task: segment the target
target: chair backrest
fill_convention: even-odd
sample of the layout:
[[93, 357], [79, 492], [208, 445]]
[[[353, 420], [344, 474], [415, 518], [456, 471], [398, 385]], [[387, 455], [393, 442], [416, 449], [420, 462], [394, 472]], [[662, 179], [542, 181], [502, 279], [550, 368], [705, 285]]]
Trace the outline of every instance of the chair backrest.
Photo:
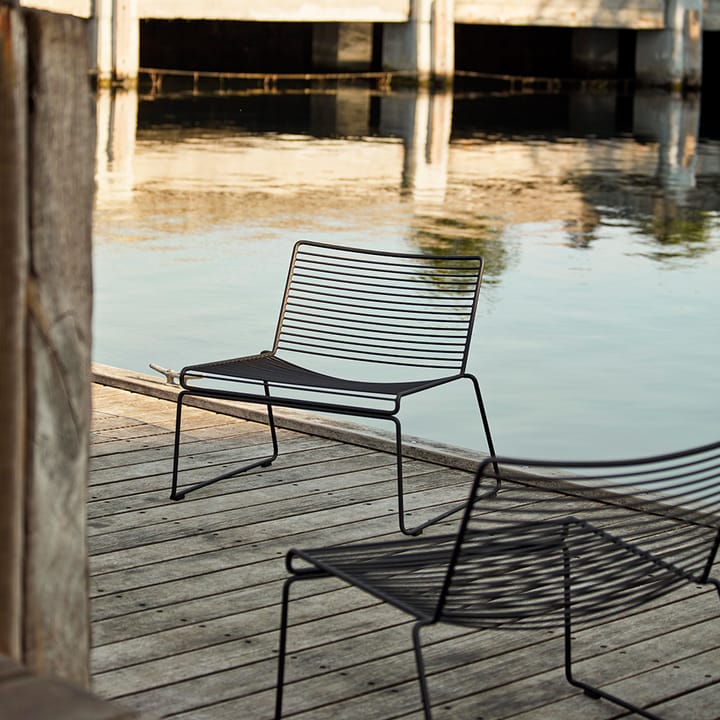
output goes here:
[[409, 254], [360, 249], [305, 241], [295, 244], [273, 349], [320, 357], [408, 368], [432, 369], [437, 374], [450, 375], [465, 371], [483, 268], [483, 259], [478, 256], [450, 256]]
[[[684, 583], [714, 583], [720, 593], [720, 582], [711, 575], [720, 540], [720, 442], [674, 453], [630, 460], [595, 462], [541, 462], [530, 460], [491, 458], [481, 465], [462, 521], [439, 612], [445, 620], [479, 626], [546, 627], [557, 622], [569, 601], [574, 618], [609, 618], [665, 593]], [[492, 463], [499, 462], [502, 484], [496, 498], [481, 500], [484, 485], [498, 478]]]

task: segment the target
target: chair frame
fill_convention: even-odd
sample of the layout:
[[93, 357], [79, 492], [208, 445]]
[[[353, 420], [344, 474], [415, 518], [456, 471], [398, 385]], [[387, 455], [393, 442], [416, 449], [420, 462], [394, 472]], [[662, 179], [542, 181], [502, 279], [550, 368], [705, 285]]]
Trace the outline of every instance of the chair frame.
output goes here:
[[[273, 406], [390, 421], [394, 424], [399, 529], [406, 535], [420, 534], [424, 528], [463, 509], [463, 502], [411, 528], [406, 525], [402, 427], [398, 414], [405, 397], [458, 380], [468, 380], [472, 384], [490, 456], [495, 452], [478, 378], [466, 370], [484, 264], [481, 256], [454, 255], [428, 256], [301, 241], [294, 246], [272, 349], [255, 355], [223, 361], [186, 366], [179, 375], [172, 473], [171, 499], [180, 500], [192, 492], [259, 467], [269, 467], [278, 456], [279, 450]], [[182, 409], [188, 399], [200, 397], [260, 404], [266, 407], [272, 451], [269, 455], [189, 486], [178, 487]], [[428, 373], [426, 379], [403, 382], [366, 382], [329, 375], [284, 359], [286, 355], [318, 361], [336, 357], [348, 366], [359, 362], [396, 371], [405, 367]], [[203, 387], [197, 384], [208, 380], [241, 385], [239, 389], [223, 387]]]
[[[593, 699], [603, 698], [651, 720], [661, 720], [660, 716], [578, 678], [573, 673], [572, 635], [575, 619], [614, 619], [685, 584], [712, 585], [720, 598], [720, 580], [711, 574], [720, 546], [720, 442], [682, 451], [637, 459], [593, 462], [557, 462], [491, 457], [479, 466], [457, 534], [289, 551], [284, 562], [290, 575], [283, 584], [275, 710], [276, 720], [282, 717], [290, 590], [297, 580], [336, 577], [413, 616], [412, 640], [424, 718], [432, 720], [430, 697], [422, 651], [421, 630], [441, 622], [469, 627], [524, 628], [553, 628], [560, 622], [564, 628], [564, 670], [567, 681]], [[547, 512], [554, 506], [538, 504], [537, 520], [528, 520], [528, 506], [523, 505], [521, 521], [496, 517], [493, 507], [501, 498], [501, 475], [519, 485], [545, 491], [560, 503], [556, 512]], [[478, 593], [484, 581], [492, 592], [483, 596], [483, 616], [472, 621], [457, 610], [457, 599], [467, 587]], [[428, 572], [435, 569], [436, 601], [413, 602], [408, 590], [414, 573], [421, 573], [414, 582], [426, 592], [432, 586]], [[507, 600], [515, 585], [505, 579], [517, 571], [527, 578], [527, 597]], [[499, 482], [498, 493], [483, 505], [483, 518], [474, 517], [480, 501], [487, 496], [480, 490], [487, 478]], [[569, 498], [574, 502], [597, 522], [564, 511]], [[462, 564], [473, 554], [479, 569], [470, 577]], [[518, 570], [518, 562], [529, 555], [532, 561]], [[562, 570], [554, 574], [553, 556]], [[597, 478], [609, 480], [605, 486], [598, 485]], [[484, 530], [477, 527], [478, 519], [487, 524]], [[558, 470], [572, 475], [559, 479]], [[467, 609], [469, 594], [461, 598]], [[405, 573], [399, 559], [405, 557]], [[470, 555], [464, 550], [471, 543]]]

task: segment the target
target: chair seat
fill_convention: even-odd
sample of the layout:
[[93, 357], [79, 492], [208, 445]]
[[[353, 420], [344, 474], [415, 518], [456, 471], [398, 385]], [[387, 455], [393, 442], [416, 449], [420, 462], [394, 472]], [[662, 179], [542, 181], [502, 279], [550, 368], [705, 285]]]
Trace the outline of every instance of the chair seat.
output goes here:
[[562, 564], [564, 551], [572, 558], [574, 578], [571, 605], [575, 620], [608, 618], [667, 593], [670, 588], [688, 582], [684, 573], [648, 553], [642, 553], [607, 532], [571, 517], [539, 522], [511, 523], [485, 531], [468, 531], [461, 552], [456, 561], [450, 588], [441, 606], [440, 596], [458, 535], [443, 535], [410, 541], [393, 540], [382, 543], [355, 544], [289, 552], [289, 558], [299, 557], [325, 572], [360, 588], [421, 620], [438, 620], [466, 627], [499, 628], [505, 626], [533, 628], [555, 628], [563, 617], [567, 604], [563, 575], [556, 570]]
[[344, 580], [360, 588], [419, 619], [430, 619], [434, 617], [452, 553], [458, 538], [454, 534], [429, 537], [420, 537], [409, 540], [399, 539], [378, 543], [362, 543], [313, 549], [290, 550], [288, 554], [289, 563], [294, 556], [302, 559], [328, 574]]
[[[214, 380], [230, 380], [238, 382], [245, 381], [260, 384], [267, 382], [271, 387], [271, 395], [277, 400], [277, 393], [272, 390], [279, 388], [292, 391], [315, 391], [359, 399], [387, 401], [421, 390], [458, 379], [458, 374], [437, 378], [397, 382], [379, 382], [359, 381], [321, 373], [288, 361], [272, 353], [261, 353], [254, 355], [194, 365], [184, 368], [181, 374], [181, 384], [188, 389], [195, 388], [190, 382], [195, 375]], [[265, 398], [265, 391], [262, 387], [255, 395], [260, 398]], [[242, 391], [237, 394], [247, 396], [248, 392]]]

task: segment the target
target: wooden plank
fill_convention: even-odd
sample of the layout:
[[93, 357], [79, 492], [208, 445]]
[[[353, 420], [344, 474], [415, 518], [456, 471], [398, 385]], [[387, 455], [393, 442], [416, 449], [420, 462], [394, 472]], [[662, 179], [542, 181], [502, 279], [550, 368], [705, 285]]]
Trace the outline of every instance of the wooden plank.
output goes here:
[[[121, 465], [137, 461], [138, 454], [148, 450], [147, 457], [157, 457], [157, 451], [163, 448], [173, 451], [174, 433], [162, 432], [138, 437], [129, 437], [117, 439], [106, 439], [93, 435], [94, 441], [99, 444], [97, 451], [91, 454], [90, 466], [92, 470]], [[228, 438], [247, 438], [252, 444], [269, 443], [268, 429], [260, 427], [253, 423], [242, 425], [233, 423], [219, 425], [199, 427], [183, 433], [181, 440], [181, 448], [198, 442], [207, 443], [208, 448], [218, 441]], [[297, 437], [293, 431], [285, 431], [288, 437]], [[102, 443], [102, 450], [98, 448]]]
[[[99, 500], [104, 513], [93, 539], [94, 672], [99, 691], [136, 708], [189, 720], [271, 716], [273, 708], [280, 593], [286, 573], [282, 558], [289, 547], [397, 537], [393, 456], [334, 443], [320, 451], [307, 446], [279, 459], [274, 466], [208, 490], [208, 495], [170, 504], [151, 490]], [[417, 717], [420, 706], [407, 616], [333, 579], [295, 585], [292, 595], [287, 713], [310, 720], [371, 717], [375, 720]], [[529, 716], [615, 718], [623, 713], [609, 703], [590, 700], [564, 680], [562, 631], [471, 631], [444, 626], [423, 634], [432, 697], [439, 717], [525, 718]], [[720, 606], [715, 592], [687, 587], [611, 623], [602, 622], [576, 629], [576, 656], [583, 674], [603, 673], [603, 681], [655, 703], [678, 693], [689, 702], [713, 679], [697, 678], [698, 670], [715, 662], [720, 640]], [[451, 492], [465, 497], [470, 475], [422, 462], [407, 462], [412, 502], [425, 509], [442, 506]], [[535, 512], [543, 501], [544, 491], [506, 484], [495, 507], [515, 505], [514, 513]], [[124, 494], [148, 480], [142, 472], [157, 473], [157, 463], [167, 462], [168, 447], [138, 453], [137, 476], [98, 487], [123, 487]], [[710, 717], [711, 694], [705, 693], [702, 717]], [[427, 531], [456, 528], [457, 518]], [[233, 438], [212, 440], [217, 449]], [[116, 464], [98, 472], [106, 479]], [[666, 673], [674, 677], [663, 686]]]
[[[261, 524], [249, 545], [250, 559], [238, 558], [239, 553], [227, 548], [223, 562], [222, 552], [198, 562], [184, 558], [178, 560], [177, 565], [180, 577], [175, 579], [163, 578], [159, 567], [131, 572], [121, 570], [93, 578], [93, 616], [97, 621], [151, 608], [163, 608], [176, 603], [190, 603], [197, 599], [279, 580], [284, 576], [284, 567], [281, 561], [288, 548], [294, 545], [315, 546], [327, 540], [328, 526], [309, 528], [298, 537], [297, 521], [293, 519], [275, 533], [272, 529], [280, 523], [273, 521]], [[394, 536], [396, 532], [390, 520], [393, 516], [390, 510], [387, 517], [334, 527], [330, 525], [334, 537], [340, 542], [360, 541], [370, 536], [382, 537], [383, 530], [388, 536]], [[259, 564], [259, 557], [264, 557], [265, 566]], [[147, 587], [153, 587], [154, 580], [155, 591], [149, 592]]]
[[[118, 479], [106, 475], [108, 482], [90, 489], [97, 503], [93, 502], [90, 508], [91, 517], [100, 517], [95, 505], [102, 505], [104, 515], [123, 512], [127, 502], [133, 500], [131, 494], [144, 494], [143, 508], [147, 510], [147, 500], [152, 501], [154, 505], [169, 505], [174, 519], [192, 514], [209, 514], [213, 512], [247, 505], [253, 497], [246, 494], [250, 491], [287, 492], [284, 488], [289, 485], [292, 493], [302, 495], [364, 486], [362, 475], [353, 474], [376, 468], [384, 468], [384, 479], [394, 480], [395, 463], [387, 455], [367, 450], [355, 451], [344, 445], [330, 444], [318, 438], [302, 438], [285, 443], [287, 450], [269, 468], [253, 470], [210, 486], [187, 496], [183, 502], [169, 502], [169, 459], [164, 472], [159, 467], [152, 467], [157, 472], [149, 477], [142, 474]], [[226, 452], [218, 458], [213, 453], [208, 459], [201, 455], [193, 459], [195, 467], [180, 473], [181, 482], [201, 479], [220, 471], [230, 470], [237, 466], [237, 460], [246, 461], [263, 455], [255, 448], [246, 448], [235, 452], [230, 463]], [[408, 463], [408, 489], [412, 490], [415, 476], [429, 472], [428, 466]], [[444, 474], [437, 471], [440, 484], [452, 485], [463, 480], [450, 473]], [[225, 461], [210, 465], [216, 458]], [[395, 495], [392, 485], [387, 495]]]
[[[236, 430], [233, 434], [223, 432], [224, 437], [205, 440], [201, 443], [193, 442], [194, 436], [186, 443], [181, 444], [180, 453], [180, 470], [205, 465], [219, 466], [228, 461], [233, 462], [235, 457], [241, 459], [247, 455], [258, 452], [258, 447], [265, 450], [260, 454], [267, 454], [272, 451], [268, 432], [247, 432], [238, 434]], [[92, 482], [93, 487], [98, 488], [104, 484], [137, 477], [149, 477], [172, 469], [173, 444], [163, 444], [153, 448], [151, 453], [139, 452], [129, 456], [126, 452], [120, 462], [105, 462], [93, 469]], [[288, 448], [291, 452], [294, 446], [325, 447], [336, 444], [329, 440], [318, 438], [280, 429], [278, 433], [278, 441], [282, 449]]]
[[[149, 585], [161, 579], [165, 581], [187, 576], [189, 571], [202, 572], [219, 569], [227, 560], [229, 543], [237, 553], [244, 544], [256, 545], [261, 538], [287, 542], [286, 536], [296, 534], [300, 519], [305, 531], [334, 527], [337, 538], [342, 536], [345, 526], [366, 523], [369, 519], [384, 518], [385, 532], [397, 532], [396, 510], [393, 502], [389, 502], [386, 488], [391, 483], [381, 482], [376, 484], [383, 496], [375, 499], [354, 499], [357, 489], [352, 489], [347, 493], [342, 490], [333, 491], [332, 503], [323, 502], [324, 507], [318, 509], [314, 501], [305, 502], [301, 499], [275, 502], [263, 509], [263, 516], [258, 518], [258, 509], [249, 508], [245, 516], [245, 525], [198, 535], [189, 542], [187, 538], [134, 548], [131, 552], [125, 550], [93, 556], [91, 563], [94, 578], [107, 584], [106, 575], [120, 569], [133, 576], [133, 582], [139, 585]], [[423, 494], [423, 500], [430, 508], [441, 509], [448, 496], [447, 488], [441, 487], [432, 491], [426, 490]], [[188, 546], [192, 547], [192, 556], [188, 552]]]
[[[92, 659], [95, 671], [100, 672], [193, 650], [228, 642], [227, 638], [247, 637], [247, 628], [251, 627], [253, 634], [277, 632], [277, 601], [280, 595], [279, 585], [275, 584], [274, 590], [257, 588], [243, 596], [240, 592], [233, 594], [238, 602], [226, 602], [224, 615], [198, 621], [194, 609], [180, 606], [185, 622], [177, 622], [172, 626], [127, 638], [122, 637], [124, 630], [119, 628], [118, 638], [112, 642], [97, 645]], [[293, 601], [292, 616], [293, 625], [314, 621], [343, 612], [378, 605], [379, 601], [369, 595], [343, 585], [336, 581], [299, 584], [293, 594], [294, 599], [304, 593], [304, 598]], [[660, 610], [650, 613], [635, 613], [632, 621], [628, 620], [626, 629], [619, 625], [624, 643], [640, 639], [647, 633], [665, 632], [670, 627], [679, 624], [678, 604], [686, 599], [684, 595], [680, 601], [656, 603]], [[720, 614], [720, 608], [714, 602], [697, 603], [697, 609], [692, 616], [692, 623], [716, 619]], [[589, 637], [593, 642], [591, 646], [583, 648], [583, 654], [590, 658], [603, 649], [594, 645], [608, 645], [607, 639], [599, 637], [599, 632], [584, 630], [582, 637]], [[520, 637], [517, 632], [504, 634], [536, 643], [546, 634], [524, 631]], [[578, 643], [581, 647], [589, 644], [581, 639]], [[367, 632], [375, 632], [370, 624]], [[636, 620], [642, 615], [642, 623]]]
[[[197, 621], [195, 614], [180, 605], [185, 621], [163, 629], [153, 626], [151, 632], [123, 638], [124, 631], [110, 642], [95, 642], [93, 653], [93, 670], [95, 674], [107, 672], [153, 660], [170, 659], [175, 655], [227, 643], [229, 639], [245, 638], [249, 636], [247, 619], [252, 618], [252, 636], [277, 631], [277, 602], [280, 588], [275, 584], [271, 588], [265, 585], [249, 592], [243, 598], [242, 593], [234, 593], [237, 603], [226, 604], [222, 615]], [[333, 583], [313, 583], [319, 586], [302, 588], [309, 593], [313, 593], [322, 604], [323, 617], [345, 612], [350, 606], [355, 610], [377, 606], [380, 601], [367, 594], [361, 594], [351, 588]], [[305, 622], [316, 619], [318, 615], [316, 603], [298, 602], [297, 610], [293, 614], [293, 622]]]
[[[529, 648], [521, 645], [514, 648], [501, 647], [513, 633], [488, 631], [484, 640], [466, 647], [464, 655], [453, 650], [454, 643], [436, 647], [439, 657], [450, 649], [455, 666], [448, 667], [445, 659], [439, 668], [431, 652], [425, 653], [431, 694], [435, 706], [451, 712], [456, 717], [474, 717], [478, 712], [487, 718], [511, 717], [531, 709], [535, 717], [578, 717], [594, 710], [592, 718], [614, 717], [620, 714], [617, 708], [607, 703], [596, 704], [566, 683], [563, 674], [563, 644], [560, 637], [551, 638]], [[403, 676], [393, 677], [393, 659], [381, 659], [382, 666], [368, 672], [368, 665], [362, 667], [363, 682], [370, 677], [375, 691], [369, 696], [359, 694], [334, 692], [333, 679], [316, 671], [316, 677], [299, 681], [292, 687], [293, 699], [287, 705], [288, 713], [299, 711], [298, 718], [349, 718], [364, 713], [371, 717], [381, 714], [391, 717], [405, 717], [409, 708], [418, 703], [418, 692], [410, 676], [402, 686]], [[638, 632], [638, 618], [634, 617], [632, 623], [625, 623], [618, 633], [609, 629], [610, 637], [620, 637], [613, 650], [596, 648], [592, 654], [578, 653], [578, 659], [591, 677], [599, 671], [606, 682], [634, 677], [640, 667], [655, 667], [656, 639], [643, 640]], [[705, 634], [718, 623], [714, 619], [682, 629], [685, 635], [702, 647], [711, 647], [717, 640], [717, 633]], [[543, 705], [565, 693], [576, 703], [574, 714], [560, 715], [543, 711]], [[318, 667], [297, 651], [295, 662], [302, 677]], [[656, 681], [645, 679], [645, 691], [660, 696]], [[672, 652], [664, 658], [665, 674], [676, 659]], [[338, 667], [327, 650], [325, 663], [337, 673]], [[413, 659], [408, 652], [402, 663], [412, 671]], [[631, 636], [621, 631], [624, 626]], [[542, 638], [545, 633], [534, 633]]]
[[[398, 717], [419, 706], [409, 623], [386, 606], [327, 617], [323, 615], [323, 599], [314, 605], [319, 615], [297, 627], [292, 608], [293, 627], [290, 632], [292, 659], [288, 668], [288, 714], [299, 711], [309, 718]], [[537, 696], [551, 698], [561, 691], [573, 695], [579, 691], [566, 685], [562, 673], [562, 643], [560, 635], [533, 632], [467, 631], [444, 627], [426, 633], [425, 646], [431, 685], [439, 705], [453, 707], [457, 717], [473, 717], [479, 708], [487, 718], [512, 716], [513, 697], [538, 702]], [[164, 708], [173, 713], [205, 705], [208, 693], [213, 699], [213, 708], [190, 715], [199, 718], [253, 717], [267, 703], [271, 703], [276, 659], [273, 654], [275, 629], [264, 637], [248, 636], [246, 628], [255, 629], [254, 614], [238, 617], [239, 638], [205, 653], [175, 656], [164, 672], [171, 673], [183, 666], [178, 681], [125, 698], [149, 710]], [[635, 617], [618, 626], [612, 636], [622, 639], [616, 649], [618, 655], [643, 637], [643, 629]], [[229, 667], [206, 674], [209, 666], [197, 664], [193, 670], [192, 659]], [[146, 665], [146, 677], [161, 671], [159, 663]], [[465, 696], [466, 714], [456, 703]], [[579, 656], [590, 660], [597, 648]], [[533, 679], [540, 673], [546, 673], [538, 684]], [[623, 673], [634, 666], [627, 660]], [[487, 703], [477, 699], [480, 692]]]
[[[91, 520], [92, 553], [96, 555], [109, 550], [118, 550], [206, 533], [212, 533], [250, 525], [257, 521], [296, 513], [303, 510], [296, 503], [302, 492], [299, 488], [299, 483], [273, 485], [273, 503], [283, 503], [269, 511], [256, 507], [271, 500], [266, 491], [263, 495], [253, 494], [252, 486], [242, 491], [242, 481], [236, 492], [229, 495], [209, 498], [206, 505], [201, 498], [168, 505], [149, 506], [137, 512], [126, 512], [122, 506], [115, 515], [106, 514]], [[392, 479], [384, 465], [378, 466], [379, 459], [372, 455], [364, 455], [359, 458], [352, 458], [353, 467], [362, 470], [362, 478], [368, 482], [375, 478], [383, 483], [384, 487], [376, 483], [372, 489], [384, 498], [394, 492], [394, 487], [387, 481]], [[347, 462], [335, 463], [329, 461], [325, 464], [347, 471]], [[343, 500], [333, 495], [333, 501], [326, 509], [335, 506]], [[363, 502], [371, 500], [373, 495], [363, 495]], [[227, 509], [221, 509], [224, 500], [227, 504]]]
[[[707, 649], [713, 642], [717, 643], [717, 620], [709, 623], [700, 623], [690, 632], [684, 630], [679, 638], [697, 642], [697, 654], [690, 658], [684, 658], [672, 648], [676, 633], [669, 633], [665, 639], [666, 651], [658, 658], [656, 639], [638, 645], [623, 655], [616, 653], [598, 659], [598, 663], [586, 662], [590, 672], [601, 673], [600, 677], [613, 676], [614, 672], [608, 673], [608, 667], [615, 668], [619, 662], [626, 667], [625, 677], [602, 685], [603, 689], [625, 698], [641, 706], [650, 705], [650, 709], [668, 720], [690, 718], [717, 718], [718, 696], [720, 689], [716, 680], [708, 689], [708, 675], [718, 676], [713, 670], [719, 666], [720, 654], [717, 648]], [[580, 694], [569, 694], [565, 688], [544, 703], [543, 707], [513, 715], [518, 720], [529, 720], [540, 712], [559, 720], [570, 720], [593, 710], [593, 718], [614, 718], [626, 716], [617, 707], [607, 703], [600, 703], [597, 709]]]
[[[174, 437], [174, 425], [153, 423], [150, 419], [125, 418], [113, 420], [108, 419], [104, 425], [95, 429], [93, 433], [93, 442], [102, 442], [106, 440], [129, 439], [158, 435], [164, 437]], [[258, 433], [264, 426], [257, 424], [249, 424], [245, 421], [232, 422], [226, 418], [213, 421], [213, 416], [204, 415], [189, 419], [189, 423], [184, 423], [184, 429], [193, 432], [197, 429], [201, 429], [222, 426], [233, 425], [239, 429], [246, 427], [251, 428]]]
[[720, 684], [717, 679], [717, 673], [714, 668], [718, 665], [717, 658], [714, 658], [715, 662], [709, 669], [713, 679], [707, 686], [693, 692], [690, 696], [683, 695], [664, 702], [654, 708], [656, 712], [665, 717], [687, 718], [691, 712], [692, 720], [718, 720], [718, 699], [720, 695]]
[[[184, 433], [180, 448], [181, 458], [191, 453], [195, 456], [199, 454], [209, 456], [213, 453], [240, 447], [249, 448], [261, 446], [270, 447], [270, 436], [267, 430], [256, 430], [252, 428], [239, 428], [235, 426], [216, 426], [210, 429], [203, 428], [200, 432]], [[146, 436], [139, 442], [137, 437], [130, 438], [132, 442], [121, 450], [111, 454], [106, 453], [91, 460], [91, 467], [94, 472], [106, 469], [131, 467], [146, 463], [155, 463], [160, 459], [169, 463], [172, 459], [174, 435], [162, 433]], [[285, 440], [304, 437], [290, 431], [280, 430], [278, 437]]]
[[[129, 510], [133, 501], [137, 507], [145, 507], [149, 504], [178, 504], [169, 502], [169, 493], [171, 481], [171, 459], [138, 466], [115, 468], [98, 471], [102, 483], [94, 483], [91, 488], [91, 499], [93, 503], [89, 509], [91, 518], [98, 515], [98, 503], [122, 497], [125, 502], [122, 507]], [[247, 462], [268, 456], [270, 448], [241, 447], [234, 451], [224, 451], [183, 458], [179, 477], [180, 487], [213, 477], [220, 473], [230, 471]], [[303, 437], [298, 439], [288, 439], [284, 444], [286, 451], [273, 465], [280, 468], [295, 464], [300, 452], [309, 449], [328, 452], [333, 450], [333, 445], [327, 446], [327, 441], [323, 439]], [[194, 500], [251, 488], [261, 474], [253, 471], [205, 488], [196, 494], [188, 496]], [[102, 514], [107, 514], [108, 504], [102, 506]], [[118, 510], [114, 507], [111, 512]]]

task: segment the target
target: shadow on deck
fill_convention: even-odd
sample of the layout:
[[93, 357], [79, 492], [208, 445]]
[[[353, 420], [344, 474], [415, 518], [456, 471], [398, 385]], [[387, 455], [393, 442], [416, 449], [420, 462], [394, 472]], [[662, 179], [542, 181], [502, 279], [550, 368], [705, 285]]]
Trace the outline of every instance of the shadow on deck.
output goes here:
[[[168, 400], [95, 384], [89, 503], [94, 692], [155, 716], [193, 720], [272, 718], [284, 555], [289, 548], [397, 536], [393, 454], [287, 428], [280, 431], [281, 454], [274, 466], [216, 484], [177, 503], [168, 500], [175, 407]], [[285, 702], [286, 716], [301, 720], [372, 718], [378, 720], [422, 717], [407, 616], [330, 579], [297, 589], [308, 597], [291, 608], [290, 647]], [[720, 661], [720, 606], [714, 593], [688, 588], [611, 624], [592, 627], [577, 634], [578, 667], [609, 691], [629, 695], [669, 719], [716, 720]], [[426, 660], [436, 719], [526, 720], [532, 718], [604, 720], [625, 715], [620, 708], [586, 697], [564, 681], [562, 632], [471, 631], [444, 626], [428, 632]], [[258, 423], [197, 409], [187, 409], [183, 467], [194, 479], [265, 451], [266, 429]], [[410, 497], [420, 517], [466, 496], [471, 476], [466, 471], [422, 459], [408, 460], [406, 468]], [[425, 532], [454, 529], [456, 517]], [[456, 464], [472, 466], [472, 458], [460, 458]]]

